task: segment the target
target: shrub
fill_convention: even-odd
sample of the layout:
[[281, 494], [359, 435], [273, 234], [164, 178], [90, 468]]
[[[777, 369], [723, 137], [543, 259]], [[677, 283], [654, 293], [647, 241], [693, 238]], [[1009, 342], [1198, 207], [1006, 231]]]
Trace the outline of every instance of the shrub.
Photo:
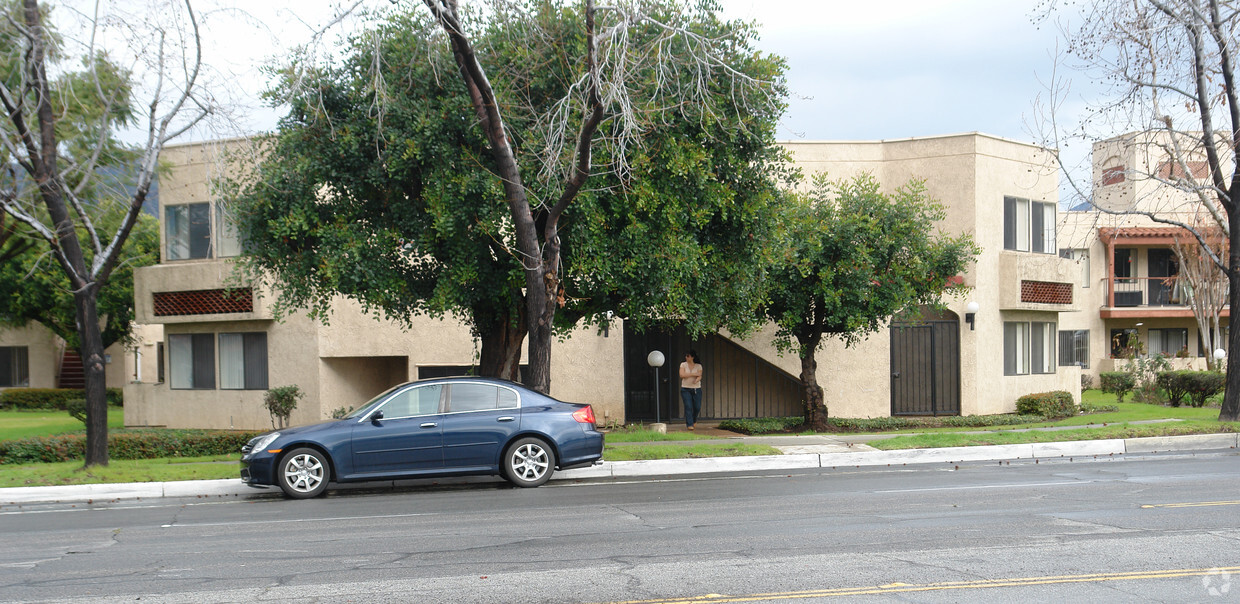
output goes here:
[[1070, 393], [1065, 391], [1053, 391], [1042, 393], [1029, 394], [1019, 398], [1016, 405], [1018, 414], [1031, 415], [1039, 415], [1047, 419], [1058, 419], [1076, 415], [1079, 411]]
[[1187, 390], [1193, 407], [1203, 407], [1209, 398], [1225, 390], [1226, 382], [1225, 373], [1212, 371], [1191, 371], [1186, 373], [1185, 379], [1188, 383]]
[[66, 411], [67, 410], [70, 416], [80, 421], [85, 425], [87, 422], [87, 402], [83, 399], [75, 399], [68, 402]]
[[333, 419], [342, 419], [354, 410], [354, 406], [348, 406], [347, 408], [342, 406], [342, 407], [337, 408], [331, 412], [330, 417]]
[[[58, 410], [67, 411], [71, 402], [75, 400], [84, 399], [85, 395], [84, 390], [78, 389], [43, 388], [11, 388], [0, 391], [0, 409], [39, 410]], [[108, 388], [106, 392], [108, 405], [123, 406], [123, 394], [121, 388]]]
[[1124, 396], [1134, 388], [1136, 380], [1132, 373], [1124, 372], [1102, 372], [1100, 375], [1100, 385], [1103, 392], [1116, 394], [1116, 403], [1122, 403]]
[[745, 434], [755, 434], [778, 433], [787, 431], [791, 428], [803, 425], [804, 417], [796, 417], [770, 418], [750, 418], [722, 420], [718, 428]]
[[[259, 433], [250, 431], [139, 429], [137, 430], [112, 432], [108, 437], [109, 457], [113, 459], [152, 459], [170, 457], [186, 457], [239, 454], [242, 446]], [[70, 434], [5, 441], [0, 442], [0, 464], [49, 463], [83, 459], [85, 447], [85, 434]]]
[[273, 388], [268, 391], [264, 398], [264, 402], [272, 418], [273, 428], [280, 429], [287, 427], [290, 415], [297, 405], [299, 400], [303, 395], [298, 386], [291, 385]]
[[1082, 373], [1080, 377], [1081, 381], [1081, 391], [1083, 392], [1093, 387], [1093, 380], [1091, 375]]

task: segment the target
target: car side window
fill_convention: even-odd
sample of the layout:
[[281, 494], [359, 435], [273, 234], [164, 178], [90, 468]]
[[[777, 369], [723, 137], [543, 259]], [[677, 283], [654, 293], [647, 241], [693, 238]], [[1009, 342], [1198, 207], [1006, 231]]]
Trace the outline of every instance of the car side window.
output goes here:
[[498, 400], [498, 408], [502, 409], [518, 407], [518, 397], [516, 392], [507, 388], [501, 388], [497, 388], [499, 393]]
[[449, 411], [454, 412], [492, 410], [497, 408], [498, 393], [500, 389], [492, 385], [484, 384], [451, 384]]
[[439, 405], [443, 388], [442, 384], [421, 386], [408, 389], [396, 394], [381, 407], [384, 417], [388, 419], [413, 416], [434, 414], [439, 412]]

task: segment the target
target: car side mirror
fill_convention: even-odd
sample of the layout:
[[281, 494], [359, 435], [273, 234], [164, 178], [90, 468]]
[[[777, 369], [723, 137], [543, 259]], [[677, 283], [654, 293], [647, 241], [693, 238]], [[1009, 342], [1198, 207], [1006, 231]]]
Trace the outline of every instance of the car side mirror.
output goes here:
[[370, 417], [371, 422], [376, 422], [380, 420], [384, 417], [382, 410], [376, 410]]

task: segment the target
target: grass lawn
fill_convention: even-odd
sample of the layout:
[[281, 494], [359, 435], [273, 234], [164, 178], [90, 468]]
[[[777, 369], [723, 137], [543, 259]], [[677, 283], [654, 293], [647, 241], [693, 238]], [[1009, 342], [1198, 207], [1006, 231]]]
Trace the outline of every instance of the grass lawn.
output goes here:
[[[85, 425], [64, 411], [46, 410], [2, 410], [0, 414], [0, 441], [85, 431]], [[108, 406], [108, 426], [110, 430], [123, 428], [123, 407]]]

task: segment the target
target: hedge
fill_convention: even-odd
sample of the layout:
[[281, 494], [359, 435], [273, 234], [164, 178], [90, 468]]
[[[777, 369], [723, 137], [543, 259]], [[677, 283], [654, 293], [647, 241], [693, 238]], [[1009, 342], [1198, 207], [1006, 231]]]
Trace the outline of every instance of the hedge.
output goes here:
[[1216, 394], [1225, 388], [1225, 375], [1219, 372], [1181, 370], [1161, 372], [1156, 375], [1156, 384], [1165, 391], [1172, 407], [1179, 407], [1186, 397], [1193, 407], [1203, 407], [1207, 398]]
[[[85, 399], [85, 391], [81, 389], [39, 388], [8, 388], [0, 392], [0, 409], [43, 410], [67, 410], [71, 401]], [[123, 394], [121, 388], [107, 388], [107, 400], [109, 405], [123, 406]]]
[[[151, 459], [173, 457], [189, 457], [238, 454], [246, 443], [261, 432], [245, 431], [154, 429], [136, 429], [127, 431], [110, 433], [108, 439], [109, 455], [110, 459]], [[0, 464], [49, 463], [84, 459], [85, 434], [69, 434], [7, 441], [0, 441]]]
[[1050, 392], [1030, 394], [1020, 397], [1017, 401], [1017, 413], [1027, 415], [1033, 414], [1040, 415], [1048, 419], [1057, 419], [1074, 416], [1079, 412], [1071, 394], [1065, 391], [1054, 391]]

